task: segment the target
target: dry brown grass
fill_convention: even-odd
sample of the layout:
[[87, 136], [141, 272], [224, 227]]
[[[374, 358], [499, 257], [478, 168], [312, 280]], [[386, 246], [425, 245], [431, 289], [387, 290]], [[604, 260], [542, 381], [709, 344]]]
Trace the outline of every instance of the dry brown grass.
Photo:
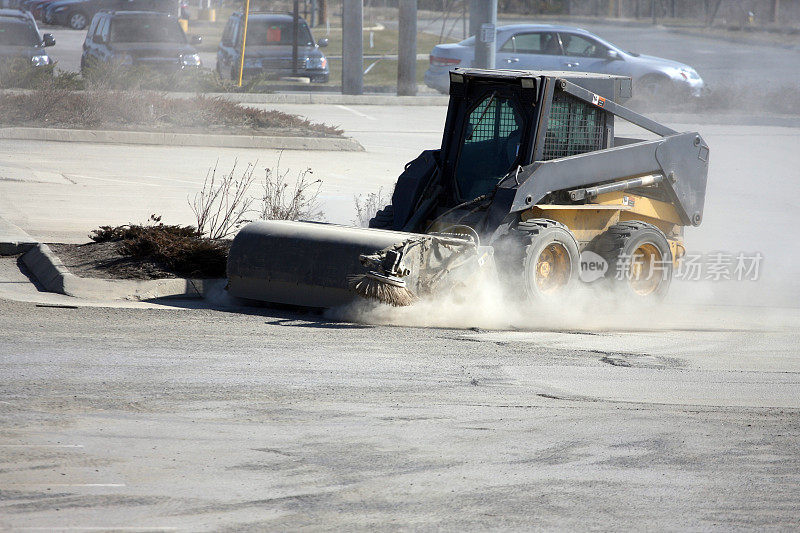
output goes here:
[[244, 106], [216, 97], [197, 96], [190, 98], [170, 98], [162, 93], [143, 91], [70, 91], [53, 85], [23, 94], [0, 94], [0, 124], [9, 125], [104, 129], [132, 129], [150, 131], [185, 131], [200, 132], [225, 130], [234, 133], [262, 133], [305, 136], [340, 136], [343, 132], [339, 128], [312, 122], [296, 115]]

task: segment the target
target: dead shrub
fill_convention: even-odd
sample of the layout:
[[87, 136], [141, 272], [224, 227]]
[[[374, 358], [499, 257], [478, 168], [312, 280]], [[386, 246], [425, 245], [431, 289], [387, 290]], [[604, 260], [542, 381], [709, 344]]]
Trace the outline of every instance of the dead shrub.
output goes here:
[[142, 91], [122, 91], [96, 90], [75, 92], [52, 84], [25, 94], [0, 93], [0, 123], [8, 125], [42, 125], [71, 128], [120, 128], [127, 129], [195, 131], [222, 130], [245, 133], [256, 132], [279, 131], [281, 135], [334, 136], [341, 135], [342, 131], [335, 127], [309, 122], [301, 117], [272, 110], [266, 110], [240, 106], [233, 102], [199, 95], [192, 98], [171, 98], [162, 93]]
[[90, 238], [96, 242], [118, 242], [117, 251], [122, 255], [143, 261], [155, 263], [169, 271], [182, 276], [195, 277], [224, 277], [225, 274], [229, 242], [225, 240], [202, 238], [193, 226], [168, 225], [161, 223], [161, 218], [153, 214], [147, 224], [133, 224], [113, 227], [104, 225], [91, 233]]
[[243, 224], [249, 221], [244, 218], [250, 209], [253, 199], [248, 197], [248, 192], [254, 179], [254, 172], [256, 163], [248, 164], [238, 179], [235, 175], [238, 160], [229, 172], [217, 179], [217, 165], [209, 169], [205, 178], [203, 188], [188, 202], [195, 216], [197, 232], [212, 239], [220, 239], [229, 235]]
[[77, 90], [83, 88], [83, 84], [79, 77], [78, 73], [64, 71], [56, 68], [57, 64], [55, 62], [48, 65], [36, 67], [26, 58], [0, 59], [0, 89], [35, 89], [53, 87], [61, 89]]
[[288, 178], [290, 170], [281, 170], [279, 157], [275, 169], [265, 168], [265, 177], [263, 183], [263, 194], [261, 200], [259, 214], [260, 218], [266, 220], [321, 220], [325, 218], [318, 200], [322, 183], [321, 179], [312, 180], [310, 176], [314, 173], [308, 168], [299, 172], [294, 184], [290, 185]]
[[390, 203], [391, 199], [391, 195], [385, 196], [381, 186], [378, 191], [366, 194], [359, 194], [354, 196], [354, 200], [356, 211], [356, 219], [352, 221], [354, 226], [368, 227], [370, 220], [375, 216], [378, 211]]

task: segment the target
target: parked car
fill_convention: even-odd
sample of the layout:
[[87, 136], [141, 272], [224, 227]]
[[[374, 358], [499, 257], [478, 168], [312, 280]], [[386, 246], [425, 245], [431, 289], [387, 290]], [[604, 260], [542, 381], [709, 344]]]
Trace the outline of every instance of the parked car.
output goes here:
[[43, 21], [44, 13], [47, 6], [55, 0], [26, 0], [21, 4], [20, 8], [31, 12], [35, 19], [38, 20]]
[[77, 30], [85, 29], [96, 13], [103, 10], [132, 11], [136, 10], [147, 11], [154, 11], [177, 14], [177, 3], [172, 0], [56, 0], [46, 5], [43, 19], [46, 23], [64, 26]]
[[[675, 93], [684, 93], [700, 97], [705, 84], [694, 68], [675, 61], [626, 51], [583, 29], [556, 25], [532, 24], [521, 24], [497, 27], [495, 68], [522, 70], [571, 70], [630, 76], [633, 81], [634, 93], [651, 99]], [[475, 36], [458, 43], [436, 45], [430, 55], [430, 66], [423, 77], [427, 85], [443, 93], [449, 92], [449, 70], [457, 66], [466, 67], [472, 66], [475, 48]]]
[[55, 45], [55, 40], [52, 34], [40, 35], [38, 28], [35, 21], [30, 13], [15, 9], [0, 9], [0, 60], [10, 60], [16, 58], [30, 59], [32, 66], [38, 67], [50, 64], [51, 60], [44, 48]]
[[199, 44], [202, 37], [196, 36], [188, 39], [175, 16], [167, 13], [136, 11], [101, 11], [94, 16], [84, 41], [81, 59], [81, 69], [83, 73], [91, 64], [116, 62], [121, 65], [137, 65], [163, 72], [174, 72], [187, 69], [198, 69], [201, 65], [201, 60], [192, 44]]
[[[298, 58], [297, 66], [293, 69], [293, 15], [262, 12], [251, 12], [248, 18], [247, 37], [245, 48], [243, 78], [251, 78], [261, 76], [275, 78], [286, 76], [295, 76], [308, 77], [313, 82], [323, 83], [329, 81], [329, 71], [327, 59], [319, 48], [327, 46], [328, 42], [326, 38], [315, 41], [306, 22], [302, 17], [298, 19], [297, 30]], [[242, 31], [244, 19], [242, 12], [235, 12], [230, 16], [218, 47], [216, 69], [220, 76], [238, 80], [241, 59]]]

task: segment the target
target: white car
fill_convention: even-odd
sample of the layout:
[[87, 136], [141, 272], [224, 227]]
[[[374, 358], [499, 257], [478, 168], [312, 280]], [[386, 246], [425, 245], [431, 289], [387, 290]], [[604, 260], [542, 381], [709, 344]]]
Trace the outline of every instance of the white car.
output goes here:
[[[629, 76], [633, 81], [634, 95], [650, 99], [675, 94], [701, 95], [704, 89], [704, 82], [697, 72], [690, 66], [671, 60], [628, 52], [583, 29], [556, 25], [534, 24], [520, 24], [497, 27], [495, 68], [521, 70], [570, 70]], [[475, 47], [475, 36], [458, 43], [436, 45], [430, 55], [430, 66], [424, 78], [427, 85], [443, 93], [449, 92], [449, 72], [452, 68], [473, 66]]]

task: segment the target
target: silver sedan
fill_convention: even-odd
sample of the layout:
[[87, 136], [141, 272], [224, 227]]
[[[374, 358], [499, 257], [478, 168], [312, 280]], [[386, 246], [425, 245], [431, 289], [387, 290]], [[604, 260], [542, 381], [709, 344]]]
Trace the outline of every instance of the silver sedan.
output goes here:
[[[630, 76], [633, 81], [634, 95], [649, 99], [664, 97], [677, 94], [701, 95], [705, 84], [694, 68], [676, 61], [628, 52], [589, 32], [579, 28], [555, 25], [533, 24], [498, 26], [496, 38], [496, 68], [520, 70], [570, 70]], [[449, 91], [449, 70], [455, 67], [472, 67], [475, 49], [475, 36], [458, 43], [436, 45], [430, 55], [430, 66], [425, 75], [425, 81], [428, 86], [444, 93]]]

